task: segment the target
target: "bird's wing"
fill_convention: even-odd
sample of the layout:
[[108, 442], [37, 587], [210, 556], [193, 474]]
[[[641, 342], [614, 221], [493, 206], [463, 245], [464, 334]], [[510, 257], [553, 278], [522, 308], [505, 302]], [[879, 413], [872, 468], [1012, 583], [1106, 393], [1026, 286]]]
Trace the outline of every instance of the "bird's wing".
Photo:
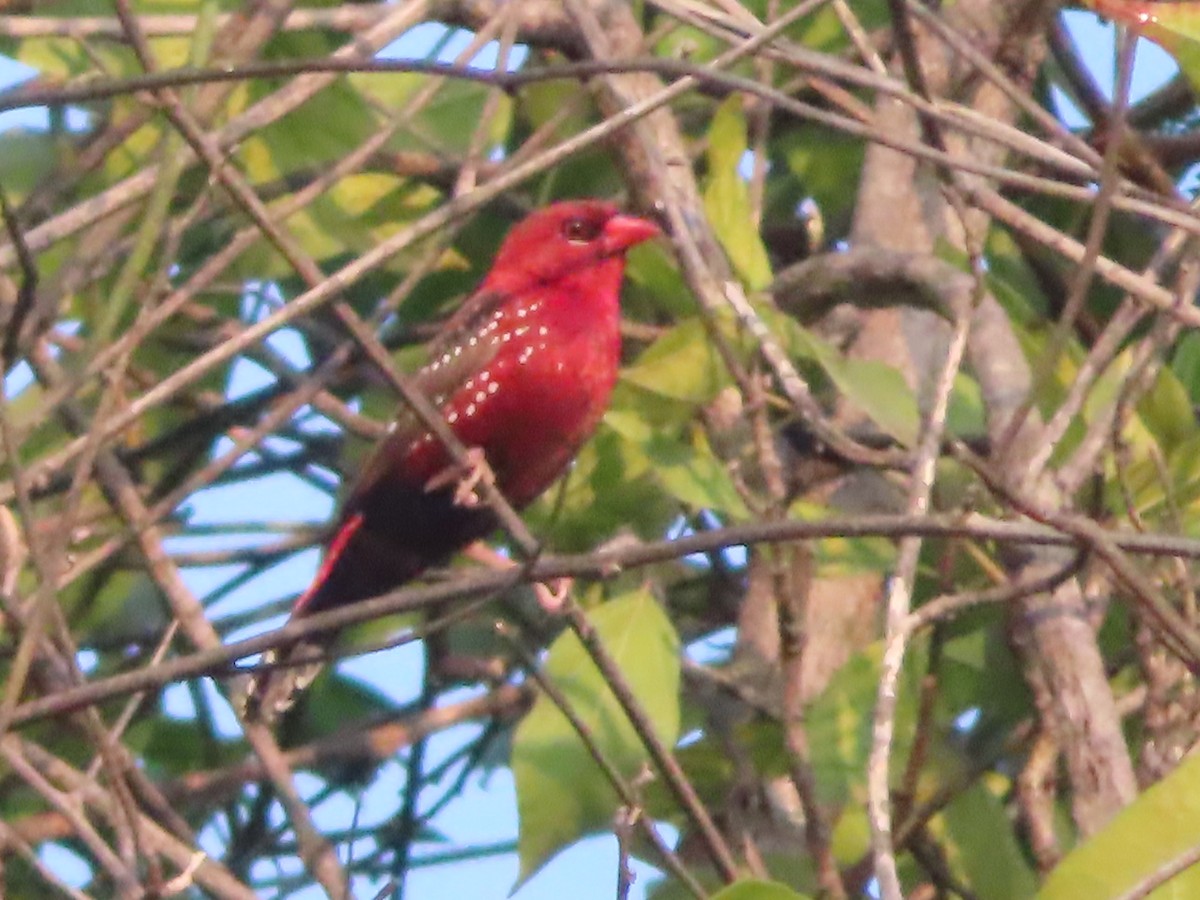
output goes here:
[[[499, 334], [485, 334], [486, 328], [497, 310], [509, 299], [509, 295], [498, 291], [480, 290], [474, 293], [450, 316], [429, 345], [429, 362], [412, 377], [411, 383], [437, 410], [462, 385], [491, 362], [501, 345]], [[378, 444], [362, 467], [360, 473], [342, 506], [341, 521], [355, 513], [366, 495], [386, 476], [395, 477], [399, 465], [409, 447], [430, 429], [407, 404], [402, 402], [393, 426], [386, 437]]]
[[[293, 614], [327, 607], [330, 597], [342, 594], [358, 599], [376, 594], [408, 579], [477, 531], [489, 530], [485, 525], [459, 521], [462, 510], [442, 510], [438, 497], [427, 495], [420, 475], [406, 471], [405, 464], [411, 446], [430, 430], [406, 403], [402, 403], [390, 432], [374, 448], [345, 496], [322, 565], [310, 588], [297, 602]], [[502, 342], [495, 334], [485, 334], [487, 324], [508, 297], [500, 292], [480, 290], [471, 295], [448, 320], [430, 344], [431, 360], [411, 378], [411, 383], [438, 411], [462, 384], [490, 364]], [[412, 553], [405, 552], [405, 542], [414, 545]], [[439, 516], [450, 516], [452, 520], [440, 521]], [[445, 534], [425, 534], [422, 529]], [[382, 527], [387, 535], [375, 533]]]
[[478, 289], [463, 301], [455, 311], [447, 318], [431, 341], [429, 347], [431, 361], [435, 359], [447, 350], [456, 346], [464, 346], [472, 335], [481, 332], [499, 309], [512, 299], [513, 295], [507, 292], [490, 289]]

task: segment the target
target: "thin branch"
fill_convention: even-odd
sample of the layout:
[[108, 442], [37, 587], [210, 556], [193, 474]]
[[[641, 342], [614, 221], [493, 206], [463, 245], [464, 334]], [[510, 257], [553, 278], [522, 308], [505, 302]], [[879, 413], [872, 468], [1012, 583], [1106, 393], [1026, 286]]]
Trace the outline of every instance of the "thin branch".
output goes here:
[[0, 215], [10, 242], [14, 248], [21, 273], [21, 281], [14, 304], [8, 311], [4, 323], [5, 337], [0, 346], [0, 373], [6, 372], [19, 356], [22, 333], [36, 306], [38, 275], [36, 263], [25, 239], [24, 233], [9, 203], [6, 191], [0, 185]]
[[[991, 520], [981, 516], [931, 516], [917, 520], [907, 515], [873, 515], [808, 521], [759, 522], [707, 531], [673, 540], [621, 546], [577, 556], [544, 556], [529, 566], [502, 571], [464, 574], [441, 584], [409, 587], [342, 608], [308, 616], [265, 634], [171, 659], [152, 669], [121, 674], [21, 704], [14, 710], [11, 725], [15, 727], [115, 697], [202, 675], [226, 675], [235, 661], [309, 637], [401, 612], [424, 610], [450, 600], [465, 600], [487, 594], [497, 594], [515, 586], [570, 577], [610, 578], [628, 569], [758, 543], [834, 538], [922, 536], [928, 538], [951, 537], [1045, 546], [1091, 546], [1097, 539], [1073, 523], [1068, 531], [1034, 524]], [[1101, 538], [1112, 548], [1140, 554], [1200, 559], [1200, 541], [1173, 535], [1107, 532]]]
[[0, 752], [8, 767], [70, 822], [73, 835], [81, 841], [104, 871], [111, 877], [120, 896], [127, 898], [141, 898], [144, 892], [135, 873], [112, 850], [68, 794], [59, 790], [43, 777], [36, 767], [31, 765], [12, 736], [0, 737]]
[[[910, 632], [908, 628], [912, 595], [922, 543], [920, 537], [910, 536], [901, 540], [894, 572], [890, 580], [886, 603], [885, 645], [877, 692], [867, 777], [868, 805], [876, 872], [882, 896], [888, 900], [899, 900], [903, 895], [897, 872], [893, 845], [890, 782], [890, 760], [901, 672]], [[939, 375], [916, 458], [906, 509], [914, 517], [923, 515], [929, 509], [939, 450], [945, 426], [951, 391], [965, 352], [969, 327], [969, 317], [965, 310], [958, 318], [944, 364]]]
[[[222, 900], [255, 900], [256, 894], [231, 875], [226, 867], [208, 857], [196, 865], [196, 850], [193, 843], [181, 841], [148, 815], [141, 815], [138, 829], [155, 853], [161, 854], [181, 871], [194, 867], [192, 873], [196, 884]], [[81, 773], [37, 744], [27, 740], [21, 741], [17, 750], [43, 777], [59, 784], [65, 791], [79, 795], [83, 802], [99, 811], [101, 815], [110, 820], [119, 813], [110, 795]], [[16, 737], [8, 736], [3, 741], [15, 741]], [[138, 897], [145, 896], [139, 890]]]
[[1043, 522], [1072, 535], [1107, 563], [1116, 577], [1130, 592], [1138, 607], [1156, 627], [1161, 638], [1193, 672], [1200, 672], [1200, 632], [1177, 611], [1128, 557], [1105, 529], [1094, 521], [1081, 515], [1051, 509], [1031, 496], [1018, 492], [1008, 485], [985, 463], [963, 446], [956, 444], [954, 448], [955, 456], [972, 468], [995, 494], [1016, 510], [1036, 521]]
[[[1033, 387], [1009, 423], [1007, 433], [1001, 440], [997, 451], [1003, 455], [1011, 443], [1017, 439], [1021, 427], [1034, 407], [1035, 399], [1053, 375], [1074, 331], [1075, 325], [1088, 297], [1112, 212], [1112, 201], [1118, 185], [1121, 139], [1126, 128], [1125, 120], [1137, 38], [1122, 31], [1118, 61], [1118, 78], [1116, 102], [1110, 122], [1111, 143], [1106, 148], [1099, 178], [1099, 187], [1093, 206], [1082, 256], [1072, 273], [1061, 314], [1035, 367]], [[1038, 479], [1058, 442], [1055, 436], [1045, 435], [1040, 451], [1031, 459], [1023, 460], [1025, 484], [1032, 484]]]
[[[92, 38], [123, 39], [126, 32], [117, 17], [87, 16], [60, 16], [0, 15], [0, 35], [19, 40], [54, 37], [81, 40]], [[317, 29], [356, 33], [378, 22], [392, 12], [391, 3], [360, 4], [350, 3], [325, 9], [293, 9], [288, 11], [279, 26], [280, 31], [297, 31]], [[190, 36], [196, 28], [197, 16], [185, 14], [139, 14], [140, 28], [147, 37]], [[216, 18], [216, 25], [221, 28], [239, 24], [233, 13], [221, 13]]]

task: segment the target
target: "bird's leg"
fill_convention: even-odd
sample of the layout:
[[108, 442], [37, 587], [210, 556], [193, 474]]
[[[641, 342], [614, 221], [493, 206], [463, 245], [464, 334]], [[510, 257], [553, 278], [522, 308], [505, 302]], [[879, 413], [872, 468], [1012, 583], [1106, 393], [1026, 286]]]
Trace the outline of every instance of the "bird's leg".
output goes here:
[[495, 476], [489, 465], [482, 447], [471, 447], [466, 449], [467, 460], [462, 463], [452, 463], [430, 478], [424, 487], [427, 492], [435, 491], [453, 484], [455, 488], [453, 498], [454, 505], [470, 508], [480, 505], [481, 501], [474, 488], [482, 482], [491, 486], [495, 486]]
[[[537, 601], [544, 611], [552, 615], [559, 613], [573, 586], [573, 578], [564, 577], [555, 579], [548, 583], [536, 582], [532, 586]], [[482, 541], [477, 541], [464, 549], [463, 554], [477, 562], [494, 569], [508, 569], [519, 565], [508, 557], [504, 556]]]

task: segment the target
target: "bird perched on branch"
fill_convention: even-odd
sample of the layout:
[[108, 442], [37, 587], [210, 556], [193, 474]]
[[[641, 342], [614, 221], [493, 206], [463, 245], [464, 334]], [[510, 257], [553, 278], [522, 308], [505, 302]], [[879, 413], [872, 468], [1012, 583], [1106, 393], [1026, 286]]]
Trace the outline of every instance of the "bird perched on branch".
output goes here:
[[[402, 585], [497, 528], [495, 512], [475, 496], [472, 487], [484, 472], [515, 509], [530, 503], [561, 476], [603, 415], [617, 376], [620, 349], [618, 300], [627, 249], [660, 233], [651, 221], [619, 212], [613, 204], [596, 200], [555, 203], [526, 217], [507, 235], [484, 282], [447, 321], [432, 343], [429, 361], [412, 380], [478, 465], [463, 467], [411, 408], [402, 407], [386, 438], [375, 449], [343, 504], [318, 574], [291, 611], [294, 618], [374, 597]], [[296, 693], [311, 681], [320, 665], [310, 663], [322, 645], [303, 641], [280, 650], [253, 678], [247, 696], [247, 714], [271, 721], [290, 706]], [[288, 667], [298, 660], [310, 660], [306, 666]]]

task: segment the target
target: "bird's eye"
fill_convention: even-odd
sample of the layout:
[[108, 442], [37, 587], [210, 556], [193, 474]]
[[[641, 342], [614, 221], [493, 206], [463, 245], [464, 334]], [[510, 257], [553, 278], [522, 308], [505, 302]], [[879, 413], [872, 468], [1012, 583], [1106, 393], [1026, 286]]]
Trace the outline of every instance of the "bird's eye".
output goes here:
[[595, 240], [600, 235], [602, 228], [601, 224], [591, 220], [579, 219], [571, 219], [563, 224], [562, 232], [567, 241], [574, 244], [584, 244]]

